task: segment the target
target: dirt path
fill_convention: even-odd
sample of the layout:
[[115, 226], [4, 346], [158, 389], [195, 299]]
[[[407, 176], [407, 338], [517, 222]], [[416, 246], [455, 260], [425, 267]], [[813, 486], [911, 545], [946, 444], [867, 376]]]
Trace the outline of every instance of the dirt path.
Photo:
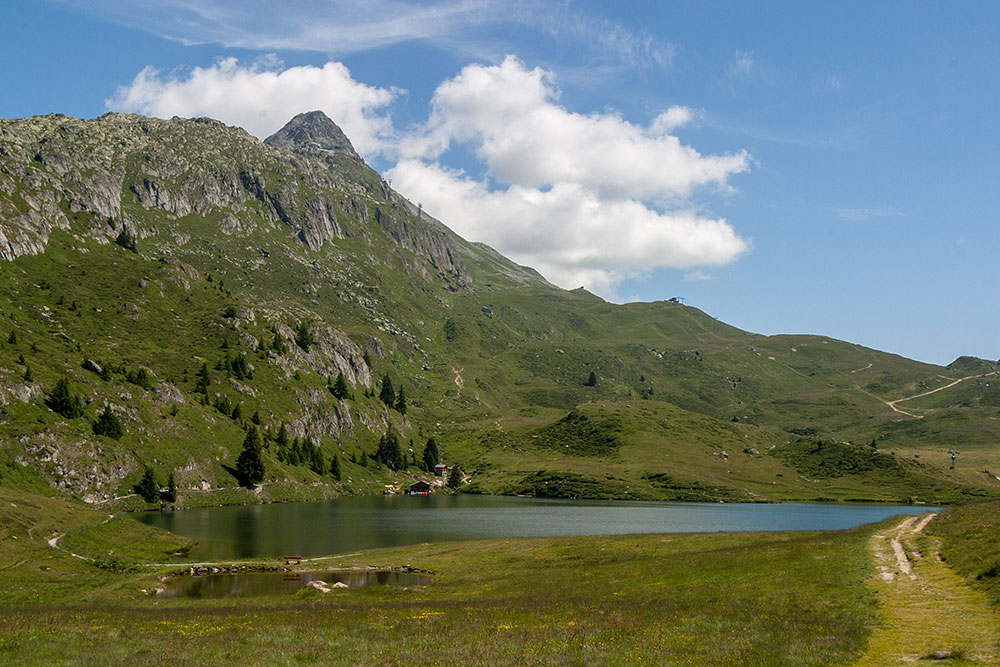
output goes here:
[[868, 363], [865, 367], [850, 371], [853, 374], [870, 369], [873, 365], [873, 363]]
[[869, 544], [878, 572], [872, 584], [878, 595], [882, 619], [870, 638], [868, 650], [857, 665], [878, 667], [916, 662], [922, 659], [959, 659], [964, 664], [996, 664], [1000, 653], [1000, 615], [981, 594], [969, 588], [964, 581], [941, 561], [939, 554], [940, 543], [934, 538], [922, 535], [923, 529], [937, 514], [930, 514], [904, 519], [895, 527], [873, 536]]
[[[916, 415], [905, 411], [897, 407], [898, 403], [904, 402], [927, 396], [950, 388], [966, 380], [985, 377], [997, 374], [997, 371], [987, 373], [967, 376], [953, 381], [949, 384], [915, 395], [891, 401], [884, 401], [895, 412], [919, 419], [923, 419], [924, 415]], [[938, 377], [948, 380], [949, 378], [939, 375]]]

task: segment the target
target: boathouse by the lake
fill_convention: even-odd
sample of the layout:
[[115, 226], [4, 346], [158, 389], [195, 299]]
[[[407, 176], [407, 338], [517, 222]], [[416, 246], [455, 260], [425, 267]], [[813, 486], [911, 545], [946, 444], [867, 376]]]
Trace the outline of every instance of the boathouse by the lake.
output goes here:
[[429, 493], [431, 489], [431, 486], [428, 482], [419, 480], [409, 485], [408, 492], [411, 495], [425, 495]]

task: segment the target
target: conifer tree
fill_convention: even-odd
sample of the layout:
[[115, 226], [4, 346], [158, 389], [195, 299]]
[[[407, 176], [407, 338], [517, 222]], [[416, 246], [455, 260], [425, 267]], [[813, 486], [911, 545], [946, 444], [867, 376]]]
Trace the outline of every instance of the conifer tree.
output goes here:
[[295, 330], [296, 333], [295, 342], [304, 352], [308, 352], [310, 347], [315, 343], [315, 339], [313, 335], [309, 330], [308, 325], [304, 323], [300, 323]]
[[177, 499], [177, 488], [173, 471], [171, 471], [168, 478], [167, 489], [164, 498], [167, 502], [174, 503]]
[[407, 410], [407, 406], [404, 389], [401, 385], [396, 396], [396, 399], [394, 407], [396, 411], [400, 413], [405, 415]]
[[310, 469], [316, 474], [321, 475], [326, 472], [326, 465], [325, 458], [321, 449], [315, 442], [309, 442], [310, 458]]
[[340, 481], [342, 476], [339, 460], [339, 455], [334, 454], [330, 462], [330, 474], [335, 480]]
[[456, 489], [462, 484], [462, 474], [458, 466], [453, 466], [449, 471], [448, 477], [446, 483], [447, 486], [452, 489]]
[[433, 472], [435, 467], [439, 462], [439, 452], [434, 438], [429, 438], [425, 445], [422, 456], [424, 467], [428, 472]]
[[336, 380], [330, 390], [335, 397], [341, 400], [350, 399], [350, 390], [344, 376], [343, 372], [339, 372]]
[[211, 380], [208, 368], [207, 362], [202, 364], [202, 365], [198, 372], [195, 390], [196, 392], [205, 393], [207, 392], [207, 387], [211, 385]]
[[256, 426], [251, 425], [248, 430], [243, 444], [243, 448], [236, 462], [236, 469], [243, 481], [249, 485], [255, 485], [264, 479], [265, 470], [261, 454], [261, 445]]
[[587, 380], [584, 384], [587, 386], [592, 387], [596, 386], [597, 382], [597, 377], [595, 372], [591, 371]]
[[382, 380], [380, 394], [380, 398], [384, 404], [391, 407], [394, 403], [396, 398], [390, 377], [386, 373]]
[[111, 410], [110, 405], [106, 405], [104, 410], [92, 424], [92, 430], [95, 435], [105, 436], [116, 440], [121, 438], [123, 434], [123, 428], [119, 419]]
[[391, 425], [387, 432], [380, 440], [376, 454], [376, 459], [387, 466], [392, 470], [398, 470], [402, 468], [403, 464], [402, 453], [397, 436]]
[[79, 396], [72, 394], [68, 379], [64, 376], [58, 380], [53, 389], [47, 397], [45, 401], [46, 405], [55, 412], [68, 419], [72, 419], [77, 418], [83, 415], [83, 408]]
[[134, 491], [148, 503], [157, 502], [159, 495], [159, 487], [155, 479], [155, 474], [151, 467], [146, 466], [142, 477], [139, 483], [134, 486]]

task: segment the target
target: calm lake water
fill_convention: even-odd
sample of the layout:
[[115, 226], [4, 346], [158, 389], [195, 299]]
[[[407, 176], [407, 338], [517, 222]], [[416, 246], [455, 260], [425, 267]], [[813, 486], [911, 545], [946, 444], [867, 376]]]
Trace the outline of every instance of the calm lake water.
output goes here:
[[466, 495], [456, 495], [351, 497], [319, 502], [214, 507], [139, 514], [136, 519], [198, 541], [192, 556], [202, 560], [335, 554], [384, 547], [467, 539], [645, 533], [745, 531], [826, 530], [850, 528], [900, 514], [919, 514], [934, 508], [921, 506], [821, 504], [727, 504], [615, 501], [585, 501]]

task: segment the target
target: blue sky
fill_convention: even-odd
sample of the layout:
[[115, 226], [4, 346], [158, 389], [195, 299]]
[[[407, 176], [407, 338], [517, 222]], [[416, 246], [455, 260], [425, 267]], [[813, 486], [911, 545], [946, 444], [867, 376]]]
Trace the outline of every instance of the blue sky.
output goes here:
[[942, 365], [962, 354], [998, 359], [997, 256], [1000, 246], [999, 132], [1000, 4], [993, 2], [532, 2], [375, 0], [362, 4], [323, 0], [277, 3], [260, 0], [38, 0], [0, 4], [0, 117], [58, 112], [89, 118], [113, 109], [168, 116], [211, 115], [265, 137], [297, 112], [321, 108], [343, 127], [367, 159], [401, 191], [464, 236], [489, 243], [564, 287], [585, 286], [613, 301], [678, 297], [729, 323], [759, 333], [819, 333]]

